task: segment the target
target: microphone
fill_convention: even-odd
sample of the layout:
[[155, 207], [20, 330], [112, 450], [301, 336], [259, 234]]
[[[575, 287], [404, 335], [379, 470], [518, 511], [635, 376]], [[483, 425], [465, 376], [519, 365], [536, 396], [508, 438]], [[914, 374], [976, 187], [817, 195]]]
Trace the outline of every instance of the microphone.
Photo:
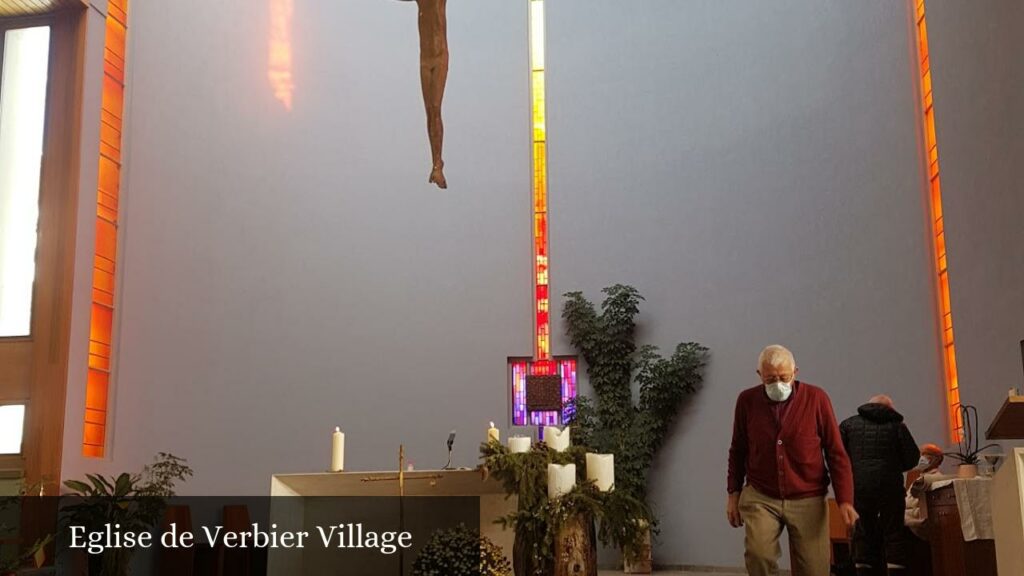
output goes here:
[[454, 429], [450, 431], [447, 441], [448, 455], [448, 461], [446, 465], [441, 470], [447, 470], [451, 469], [452, 454], [453, 446], [456, 434], [456, 432]]

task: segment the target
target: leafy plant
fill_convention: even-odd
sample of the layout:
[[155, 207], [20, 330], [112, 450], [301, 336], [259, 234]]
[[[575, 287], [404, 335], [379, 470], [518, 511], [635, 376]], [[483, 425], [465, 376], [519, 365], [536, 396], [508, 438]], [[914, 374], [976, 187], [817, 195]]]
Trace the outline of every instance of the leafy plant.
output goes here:
[[[535, 443], [527, 453], [511, 453], [507, 447], [493, 441], [481, 445], [481, 467], [486, 473], [502, 482], [506, 495], [517, 495], [517, 511], [498, 520], [505, 528], [513, 527], [516, 535], [516, 573], [533, 576], [553, 574], [555, 541], [561, 526], [570, 519], [580, 515], [597, 522], [599, 528], [595, 535], [604, 545], [613, 545], [626, 551], [627, 555], [634, 556], [639, 550], [645, 534], [635, 519], [650, 517], [649, 511], [643, 503], [623, 491], [600, 492], [593, 483], [585, 479], [585, 464], [587, 448], [577, 444], [562, 452], [550, 450], [544, 443]], [[547, 492], [547, 474], [548, 464], [575, 464], [577, 471], [576, 488], [557, 499], [549, 499]]]
[[[703, 381], [703, 371], [708, 359], [708, 348], [694, 342], [679, 343], [670, 357], [662, 357], [655, 346], [635, 344], [636, 318], [642, 297], [634, 287], [618, 284], [602, 289], [606, 296], [599, 315], [594, 305], [579, 292], [569, 292], [563, 311], [568, 336], [587, 364], [587, 371], [594, 394], [593, 398], [580, 396], [567, 407], [574, 443], [588, 446], [599, 452], [615, 454], [615, 489], [647, 505], [648, 474], [653, 461], [664, 442], [687, 395], [694, 393]], [[649, 515], [640, 518], [655, 524], [655, 519]], [[639, 393], [634, 396], [634, 381]]]
[[[52, 542], [54, 536], [51, 534], [37, 539], [32, 545], [19, 549], [15, 549], [13, 554], [0, 555], [0, 574], [7, 574], [27, 565], [31, 565], [37, 554]], [[40, 489], [43, 485], [43, 480], [30, 485], [22, 485], [19, 489], [17, 495], [0, 497], [0, 514], [18, 504], [25, 499], [37, 493], [41, 494]], [[12, 536], [17, 536], [16, 528], [0, 522], [0, 538], [6, 538]]]
[[[144, 467], [141, 473], [131, 474], [125, 472], [113, 478], [97, 474], [86, 474], [87, 481], [67, 480], [64, 484], [78, 500], [62, 509], [62, 527], [83, 526], [87, 532], [101, 530], [107, 524], [118, 525], [123, 532], [141, 532], [150, 530], [161, 520], [166, 504], [166, 500], [175, 494], [174, 489], [177, 483], [185, 481], [193, 475], [193, 470], [186, 464], [186, 460], [168, 453], [159, 452], [153, 463]], [[121, 576], [128, 573], [128, 566], [135, 550], [127, 548], [109, 548], [99, 555], [90, 555], [90, 574], [98, 574], [102, 576]]]
[[998, 447], [998, 443], [991, 443], [979, 448], [978, 433], [978, 419], [976, 406], [962, 404], [959, 408], [959, 413], [963, 428], [959, 440], [957, 452], [948, 452], [944, 454], [960, 461], [962, 465], [978, 465], [980, 453], [989, 448]]
[[455, 528], [436, 531], [414, 561], [412, 572], [413, 576], [511, 576], [512, 568], [509, 560], [505, 558], [501, 548], [475, 531], [469, 529], [463, 524]]
[[20, 551], [13, 554], [0, 557], [0, 575], [9, 573], [13, 573], [26, 565], [31, 565], [33, 560], [37, 554], [53, 541], [53, 535], [51, 534], [37, 540], [32, 545]]

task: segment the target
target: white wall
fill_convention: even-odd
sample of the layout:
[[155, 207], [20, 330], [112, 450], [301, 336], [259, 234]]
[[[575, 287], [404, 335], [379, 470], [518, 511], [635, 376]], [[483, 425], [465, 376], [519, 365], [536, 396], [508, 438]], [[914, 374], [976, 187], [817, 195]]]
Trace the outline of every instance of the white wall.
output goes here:
[[[506, 406], [505, 358], [531, 352], [528, 117], [525, 6], [514, 2], [452, 3], [448, 10], [452, 61], [445, 106], [448, 192], [426, 185], [429, 159], [419, 87], [414, 5], [364, 0], [294, 3], [295, 105], [288, 113], [273, 98], [266, 77], [268, 11], [264, 1], [136, 3], [132, 7], [120, 317], [112, 453], [105, 463], [79, 459], [81, 406], [69, 405], [64, 474], [138, 468], [160, 449], [185, 456], [198, 471], [188, 494], [265, 494], [271, 472], [319, 470], [326, 465], [329, 432], [336, 423], [347, 429], [350, 469], [388, 468], [401, 441], [421, 469], [442, 463], [445, 432], [458, 428], [457, 464], [472, 465], [487, 420], [504, 420]], [[828, 388], [840, 418], [877, 391], [891, 393], [921, 442], [946, 438], [910, 25], [905, 5], [881, 0], [853, 3], [568, 0], [548, 3], [548, 48], [552, 285], [555, 294], [578, 289], [597, 299], [601, 287], [617, 282], [633, 283], [645, 295], [640, 338], [667, 348], [681, 340], [698, 339], [713, 350], [706, 386], [688, 407], [655, 472], [653, 493], [664, 524], [657, 559], [664, 564], [741, 565], [742, 536], [723, 522], [725, 463], [733, 402], [740, 389], [755, 384], [754, 361], [762, 345], [779, 340], [795, 349], [805, 378]], [[957, 250], [951, 231], [951, 270], [963, 370], [969, 370], [972, 340]], [[966, 209], [955, 200], [955, 149], [939, 117], [948, 211]], [[571, 353], [556, 319], [554, 353]], [[946, 225], [966, 230], [978, 219], [950, 215]]]
[[1023, 390], [1020, 342], [1024, 337], [1024, 190], [1020, 176], [1020, 162], [1024, 155], [1024, 64], [1018, 56], [1024, 48], [1019, 30], [1024, 21], [1024, 4], [1011, 0], [987, 3], [984, 10], [952, 1], [929, 3], [928, 13], [941, 181], [944, 199], [951, 300], [962, 400], [978, 407], [981, 432], [986, 430], [1012, 386]]
[[[945, 439], [925, 203], [923, 195], [914, 80], [905, 6], [894, 2], [752, 4], [744, 3], [649, 1], [639, 4], [608, 1], [551, 4], [549, 60], [553, 281], [558, 292], [580, 287], [596, 298], [599, 287], [616, 282], [634, 283], [646, 297], [643, 337], [667, 350], [680, 340], [696, 339], [711, 347], [712, 359], [706, 387], [689, 406], [663, 455], [654, 482], [654, 495], [664, 523], [657, 559], [668, 563], [742, 565], [742, 535], [724, 522], [726, 456], [735, 397], [741, 389], [756, 384], [756, 357], [762, 345], [780, 340], [794, 348], [803, 377], [828, 389], [841, 419], [875, 393], [890, 392], [920, 441]], [[564, 337], [554, 351], [566, 350]]]
[[[524, 14], [515, 6], [495, 3], [453, 11], [449, 22], [454, 59], [445, 106], [460, 113], [447, 116], [448, 193], [426, 185], [430, 165], [419, 85], [415, 5], [402, 3], [297, 4], [294, 23], [296, 102], [290, 113], [274, 100], [267, 79], [268, 9], [242, 1], [209, 3], [136, 3], [131, 14], [131, 52], [119, 317], [120, 341], [115, 389], [115, 426], [107, 469], [137, 468], [160, 449], [186, 456], [198, 471], [190, 493], [265, 493], [270, 473], [319, 469], [327, 465], [329, 433], [337, 423], [349, 432], [348, 464], [356, 469], [392, 466], [401, 442], [420, 467], [443, 466], [448, 429], [460, 429], [460, 464], [471, 465], [488, 419], [501, 421], [505, 411], [505, 358], [531, 353], [529, 258], [517, 257], [529, 244], [529, 149], [526, 130], [509, 131], [507, 119], [527, 119], [527, 88], [521, 81], [527, 54], [504, 49], [526, 35]], [[70, 451], [64, 474], [72, 477], [90, 465]], [[76, 408], [69, 408], [69, 436], [75, 433]]]

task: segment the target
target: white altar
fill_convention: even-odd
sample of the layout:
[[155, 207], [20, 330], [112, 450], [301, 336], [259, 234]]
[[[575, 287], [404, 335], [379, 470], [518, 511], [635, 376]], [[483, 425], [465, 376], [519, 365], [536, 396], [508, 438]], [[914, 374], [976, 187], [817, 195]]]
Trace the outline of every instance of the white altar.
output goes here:
[[[380, 525], [382, 517], [399, 526], [399, 483], [397, 471], [355, 472], [283, 474], [272, 475], [271, 496], [297, 498], [272, 498], [270, 520], [281, 531], [308, 531], [314, 533], [318, 523], [337, 521], [325, 518], [324, 499], [316, 501], [315, 497], [369, 497], [355, 503], [361, 506], [346, 508], [346, 522], [368, 521]], [[481, 534], [502, 548], [511, 561], [514, 533], [494, 523], [495, 519], [516, 511], [516, 498], [506, 498], [502, 485], [492, 478], [485, 480], [478, 470], [407, 471], [403, 476], [404, 496], [401, 507], [416, 507], [416, 497], [474, 497], [479, 499], [479, 526]], [[303, 549], [271, 548], [268, 555], [268, 575], [282, 575], [344, 573], [326, 557], [322, 547], [308, 546]], [[401, 564], [410, 561], [399, 557], [387, 557], [367, 552], [363, 557], [364, 561], [387, 567], [378, 569], [380, 574], [399, 574]], [[324, 571], [324, 566], [333, 567], [329, 572]]]

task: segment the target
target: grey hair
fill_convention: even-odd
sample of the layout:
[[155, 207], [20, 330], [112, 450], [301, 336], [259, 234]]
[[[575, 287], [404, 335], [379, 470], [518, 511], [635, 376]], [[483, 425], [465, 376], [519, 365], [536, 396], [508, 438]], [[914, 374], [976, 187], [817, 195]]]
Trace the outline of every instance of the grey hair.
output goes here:
[[763, 366], [781, 367], [786, 366], [795, 368], [796, 364], [795, 359], [791, 351], [783, 346], [774, 344], [766, 347], [762, 350], [759, 356], [758, 363], [759, 368]]

